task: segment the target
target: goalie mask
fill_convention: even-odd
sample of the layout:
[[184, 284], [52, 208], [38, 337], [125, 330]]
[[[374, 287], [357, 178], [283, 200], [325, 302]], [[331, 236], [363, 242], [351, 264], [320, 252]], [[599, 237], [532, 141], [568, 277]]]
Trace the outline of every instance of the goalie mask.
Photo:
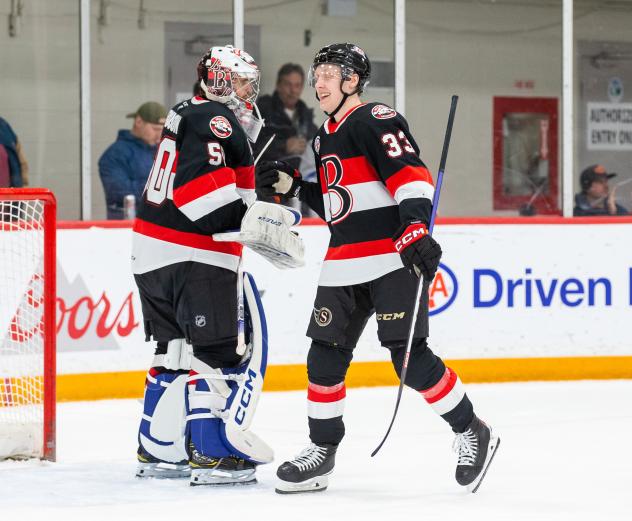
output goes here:
[[232, 110], [246, 133], [251, 142], [255, 142], [263, 125], [263, 121], [255, 102], [259, 92], [260, 72], [254, 60], [248, 53], [229, 45], [212, 47], [199, 61], [197, 70], [200, 86], [207, 99], [222, 103]]

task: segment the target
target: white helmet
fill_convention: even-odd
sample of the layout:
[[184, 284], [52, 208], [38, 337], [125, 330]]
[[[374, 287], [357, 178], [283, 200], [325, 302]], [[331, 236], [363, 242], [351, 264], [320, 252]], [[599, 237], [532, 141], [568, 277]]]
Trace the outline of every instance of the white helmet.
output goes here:
[[201, 88], [207, 98], [227, 105], [236, 115], [251, 141], [255, 142], [263, 123], [255, 103], [259, 90], [260, 72], [253, 58], [246, 52], [229, 45], [212, 47], [201, 59], [198, 64], [198, 76]]

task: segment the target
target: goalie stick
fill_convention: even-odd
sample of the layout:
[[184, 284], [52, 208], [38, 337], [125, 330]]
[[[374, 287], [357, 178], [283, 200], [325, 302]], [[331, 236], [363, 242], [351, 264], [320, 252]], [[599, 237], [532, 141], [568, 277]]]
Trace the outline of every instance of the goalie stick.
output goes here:
[[[240, 256], [238, 267], [237, 276], [237, 304], [238, 312], [237, 316], [238, 334], [238, 343], [236, 351], [238, 355], [242, 356], [245, 354], [247, 346], [245, 340], [245, 313], [244, 306], [243, 283], [243, 278], [244, 274], [243, 269], [243, 261]], [[253, 164], [256, 166], [263, 154], [275, 138], [277, 134], [272, 134], [255, 159]]]
[[[416, 322], [419, 309], [421, 294], [423, 286], [423, 277], [420, 273], [417, 285], [416, 298], [403, 362], [400, 377], [400, 381], [395, 408], [393, 414], [391, 421], [386, 433], [377, 448], [372, 452], [371, 456], [374, 457], [382, 447], [389, 435], [393, 426], [401, 400], [405, 380], [407, 372], [408, 364], [414, 332], [414, 327]], [[458, 96], [453, 95], [451, 99], [451, 103], [445, 136], [441, 155], [436, 187], [434, 192], [432, 212], [428, 230], [428, 234], [432, 234], [437, 211], [444, 172], [454, 119], [458, 100]]]

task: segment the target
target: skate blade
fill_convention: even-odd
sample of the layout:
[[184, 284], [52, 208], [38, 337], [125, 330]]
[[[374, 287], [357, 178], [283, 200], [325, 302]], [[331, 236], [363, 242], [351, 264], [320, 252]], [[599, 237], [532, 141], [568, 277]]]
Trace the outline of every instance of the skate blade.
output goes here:
[[477, 491], [481, 484], [491, 463], [500, 444], [500, 438], [492, 436], [491, 438], [485, 463], [481, 472], [477, 478], [470, 484], [467, 487], [468, 492], [473, 493]]
[[136, 477], [141, 478], [168, 479], [176, 479], [189, 478], [191, 475], [191, 470], [189, 466], [166, 463], [139, 463], [136, 472]]
[[209, 470], [192, 470], [191, 477], [190, 486], [223, 486], [246, 485], [256, 484], [257, 481], [254, 470], [237, 473], [231, 473]]
[[318, 492], [326, 490], [328, 486], [328, 476], [324, 475], [309, 479], [298, 483], [294, 483], [281, 480], [278, 480], [275, 490], [277, 494], [292, 494], [314, 492]]

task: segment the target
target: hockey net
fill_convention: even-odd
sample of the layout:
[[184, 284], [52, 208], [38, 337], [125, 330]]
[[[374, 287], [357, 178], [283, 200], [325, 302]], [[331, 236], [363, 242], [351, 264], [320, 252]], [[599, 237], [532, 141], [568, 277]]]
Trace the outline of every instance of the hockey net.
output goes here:
[[36, 457], [55, 460], [55, 243], [56, 227], [55, 216], [56, 206], [53, 194], [49, 190], [31, 188], [15, 189], [0, 189], [0, 459]]

